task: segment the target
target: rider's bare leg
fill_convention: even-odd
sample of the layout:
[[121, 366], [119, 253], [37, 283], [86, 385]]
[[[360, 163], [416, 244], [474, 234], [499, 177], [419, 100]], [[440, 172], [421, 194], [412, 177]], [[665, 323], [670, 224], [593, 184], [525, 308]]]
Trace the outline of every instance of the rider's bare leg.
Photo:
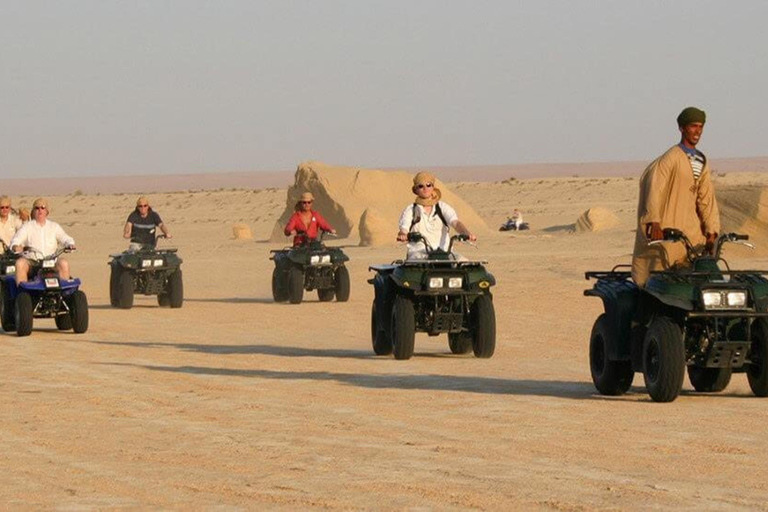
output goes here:
[[15, 278], [17, 285], [28, 280], [29, 263], [27, 259], [23, 258], [18, 258], [15, 263], [16, 271]]
[[61, 279], [70, 280], [70, 269], [68, 261], [66, 259], [59, 257], [56, 263], [56, 268], [60, 278]]

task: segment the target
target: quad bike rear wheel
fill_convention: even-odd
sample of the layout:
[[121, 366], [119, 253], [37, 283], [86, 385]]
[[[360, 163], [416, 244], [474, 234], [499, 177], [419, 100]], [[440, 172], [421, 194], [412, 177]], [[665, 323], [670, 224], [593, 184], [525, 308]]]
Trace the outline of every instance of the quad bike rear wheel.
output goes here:
[[632, 385], [634, 374], [630, 361], [616, 361], [608, 359], [608, 347], [616, 342], [612, 337], [608, 322], [608, 317], [602, 313], [596, 320], [591, 333], [589, 351], [591, 376], [596, 389], [601, 395], [616, 396], [625, 394]]
[[286, 302], [289, 298], [289, 294], [285, 280], [285, 273], [276, 266], [273, 271], [272, 276], [272, 290], [273, 300], [276, 302]]
[[728, 385], [731, 379], [732, 371], [730, 368], [703, 368], [695, 366], [689, 366], [687, 370], [690, 382], [696, 391], [701, 392], [719, 392], [724, 390]]
[[385, 321], [385, 325], [380, 326], [376, 306], [376, 301], [375, 298], [372, 305], [371, 320], [371, 333], [373, 350], [376, 355], [390, 355], [393, 351], [393, 346], [392, 339], [389, 333], [389, 327]]
[[55, 321], [57, 329], [64, 331], [70, 330], [73, 328], [72, 324], [72, 320], [70, 312], [65, 312], [55, 316]]
[[327, 302], [333, 300], [336, 291], [332, 288], [329, 289], [317, 289], [318, 299], [322, 302]]
[[121, 267], [115, 262], [110, 265], [110, 303], [112, 307], [119, 307], [119, 292], [118, 294], [119, 286], [120, 271]]
[[8, 287], [5, 281], [0, 281], [0, 325], [5, 332], [13, 332], [16, 330], [14, 314], [14, 301], [11, 299]]
[[466, 354], [473, 350], [472, 344], [473, 340], [472, 333], [464, 331], [460, 332], [448, 334], [449, 347], [452, 354]]

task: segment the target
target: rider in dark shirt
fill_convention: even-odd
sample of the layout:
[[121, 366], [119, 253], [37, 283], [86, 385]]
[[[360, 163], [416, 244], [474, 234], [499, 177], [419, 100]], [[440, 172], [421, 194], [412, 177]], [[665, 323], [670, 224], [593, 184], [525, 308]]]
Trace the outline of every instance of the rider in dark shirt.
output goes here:
[[137, 200], [136, 208], [129, 216], [125, 225], [123, 237], [131, 240], [131, 249], [138, 249], [145, 245], [154, 246], [156, 237], [156, 230], [158, 227], [167, 238], [172, 238], [157, 212], [150, 207], [147, 198], [142, 196]]

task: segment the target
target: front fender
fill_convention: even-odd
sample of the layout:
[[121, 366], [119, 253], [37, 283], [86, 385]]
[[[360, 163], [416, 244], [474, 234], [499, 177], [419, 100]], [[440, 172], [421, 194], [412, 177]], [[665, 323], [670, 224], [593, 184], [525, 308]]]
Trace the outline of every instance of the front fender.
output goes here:
[[592, 288], [584, 291], [584, 296], [594, 296], [602, 299], [610, 331], [610, 341], [607, 347], [607, 357], [612, 360], [631, 360], [631, 323], [637, 308], [639, 289], [635, 283], [627, 280], [598, 280]]

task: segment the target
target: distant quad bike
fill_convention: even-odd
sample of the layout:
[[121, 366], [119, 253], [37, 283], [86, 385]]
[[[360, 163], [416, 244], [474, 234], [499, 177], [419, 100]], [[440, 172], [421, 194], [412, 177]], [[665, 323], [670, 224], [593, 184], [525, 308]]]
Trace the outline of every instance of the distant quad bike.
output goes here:
[[350, 259], [339, 247], [327, 247], [322, 241], [325, 232], [321, 232], [320, 238], [315, 240], [306, 240], [302, 245], [271, 251], [271, 258], [275, 263], [272, 278], [272, 294], [275, 302], [289, 302], [293, 304], [302, 303], [304, 291], [317, 290], [319, 300], [323, 302], [332, 301], [335, 295], [337, 302], [347, 302], [350, 295], [350, 275], [344, 263]]
[[455, 235], [451, 237], [448, 251], [432, 248], [420, 233], [409, 233], [408, 242], [423, 242], [427, 250], [428, 259], [419, 260], [396, 260], [392, 264], [371, 266], [376, 275], [367, 282], [374, 285], [375, 296], [372, 307], [371, 320], [371, 331], [373, 350], [378, 355], [394, 354], [395, 359], [410, 359], [414, 354], [415, 332], [424, 332], [431, 336], [447, 333], [449, 348], [453, 354], [465, 354], [472, 350], [477, 358], [490, 358], [495, 351], [496, 333], [495, 314], [490, 287], [495, 285], [495, 279], [480, 261], [457, 261], [452, 251], [454, 241], [468, 241], [467, 235]]
[[[129, 250], [119, 253], [110, 255], [109, 265], [111, 269], [110, 278], [110, 302], [113, 307], [129, 309], [133, 306], [134, 294], [157, 295], [158, 304], [163, 307], [180, 308], [183, 304], [183, 280], [180, 266], [183, 261], [177, 254], [177, 248], [157, 248], [155, 244], [143, 244], [139, 250]], [[165, 238], [162, 234], [158, 239]]]
[[518, 227], [515, 223], [510, 217], [499, 227], [499, 231], [503, 232], [506, 231], [518, 231], [529, 230], [530, 228], [528, 222], [522, 222]]
[[58, 249], [53, 255], [43, 256], [27, 250], [27, 257], [30, 262], [29, 280], [17, 286], [15, 279], [15, 254], [13, 259], [6, 253], [3, 257], [3, 274], [0, 280], [0, 317], [4, 332], [16, 332], [18, 336], [28, 336], [32, 330], [34, 318], [54, 318], [58, 330], [72, 330], [76, 333], [84, 333], [88, 330], [89, 316], [86, 294], [80, 290], [81, 281], [77, 278], [68, 280], [61, 279], [55, 269], [56, 260], [63, 253], [72, 251], [67, 247]]
[[734, 233], [723, 234], [717, 241], [714, 256], [706, 255], [703, 248], [695, 248], [683, 233], [674, 229], [664, 229], [664, 240], [685, 244], [690, 267], [654, 272], [642, 290], [631, 281], [627, 265], [620, 265], [610, 271], [586, 272], [586, 279], [596, 279], [594, 286], [583, 293], [587, 296], [601, 297], [606, 311], [598, 317], [592, 329], [589, 352], [592, 379], [597, 390], [603, 395], [622, 395], [630, 388], [635, 372], [642, 372], [651, 398], [657, 402], [672, 402], [680, 393], [686, 368], [692, 386], [698, 392], [718, 392], [727, 388], [733, 372], [746, 372], [750, 388], [756, 396], [768, 397], [768, 280], [764, 277], [768, 272], [751, 270], [732, 271], [720, 254], [723, 245], [730, 242], [750, 246], [748, 236]]

